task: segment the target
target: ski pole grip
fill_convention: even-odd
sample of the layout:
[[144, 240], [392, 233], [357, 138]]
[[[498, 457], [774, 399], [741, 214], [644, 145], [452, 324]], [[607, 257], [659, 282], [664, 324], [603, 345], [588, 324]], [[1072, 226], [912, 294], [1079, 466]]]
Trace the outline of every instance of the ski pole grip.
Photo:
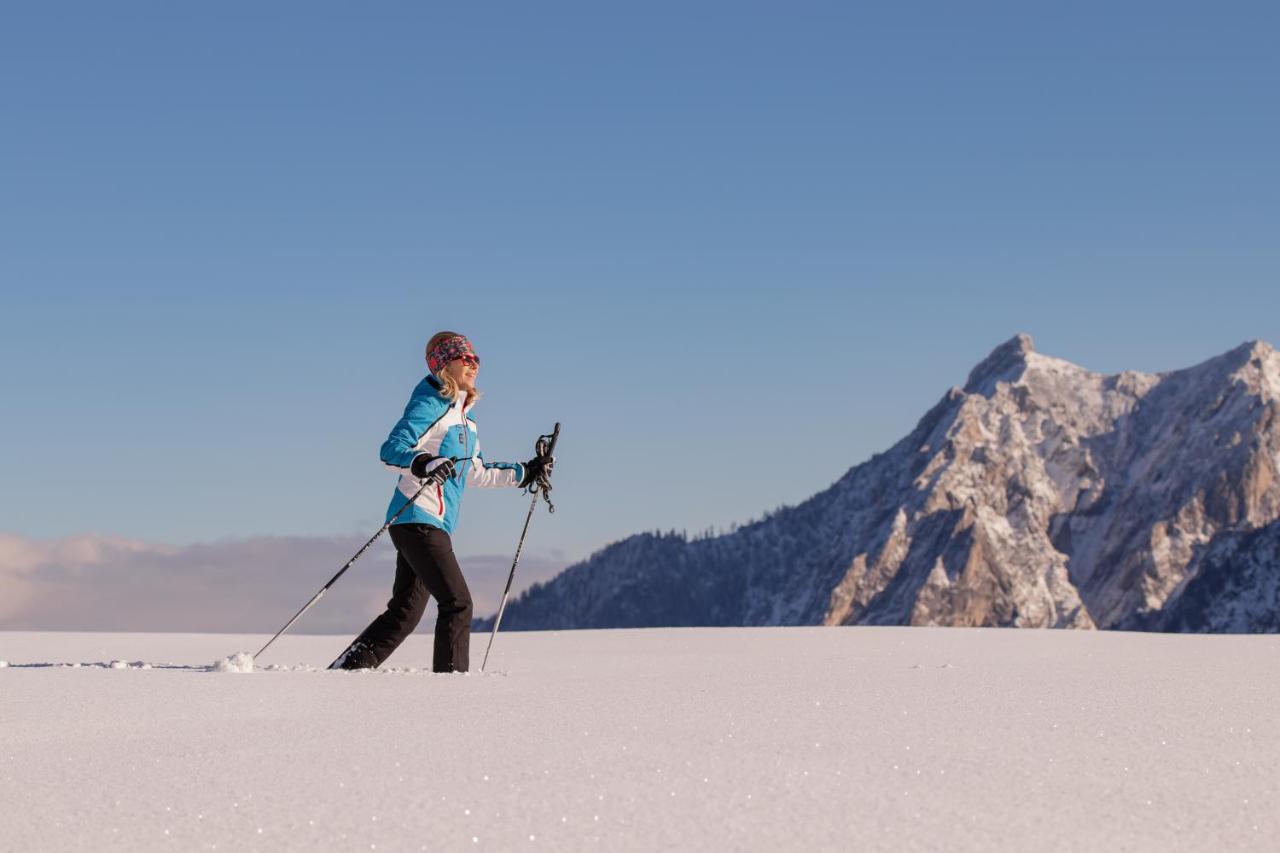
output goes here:
[[548, 448], [548, 455], [554, 455], [554, 451], [560, 430], [560, 423], [556, 421]]

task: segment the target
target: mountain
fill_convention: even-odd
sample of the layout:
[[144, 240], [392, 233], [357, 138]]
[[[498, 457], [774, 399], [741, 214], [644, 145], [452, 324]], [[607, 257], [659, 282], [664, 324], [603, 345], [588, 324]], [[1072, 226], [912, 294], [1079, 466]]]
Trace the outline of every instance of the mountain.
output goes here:
[[1036, 352], [1030, 336], [1020, 334], [1001, 345], [973, 369], [963, 387], [954, 387], [895, 446], [848, 471], [827, 490], [725, 535], [689, 540], [680, 535], [640, 534], [611, 545], [509, 603], [502, 627], [528, 629], [717, 625], [918, 625], [1101, 628], [1184, 631], [1279, 631], [1280, 622], [1280, 354], [1263, 341], [1249, 342], [1192, 368], [1164, 373], [1103, 375]]

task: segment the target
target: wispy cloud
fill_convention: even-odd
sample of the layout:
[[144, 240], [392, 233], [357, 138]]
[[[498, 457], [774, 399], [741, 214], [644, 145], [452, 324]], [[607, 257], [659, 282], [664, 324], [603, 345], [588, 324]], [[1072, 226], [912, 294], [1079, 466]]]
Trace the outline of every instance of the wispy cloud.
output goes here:
[[[79, 630], [273, 633], [350, 558], [365, 540], [342, 537], [259, 537], [178, 547], [114, 537], [82, 536], [43, 541], [0, 532], [0, 630]], [[390, 593], [394, 569], [394, 549], [384, 536], [292, 630], [301, 633], [341, 633], [357, 631], [382, 610]], [[459, 557], [480, 617], [496, 610], [510, 565], [510, 554]], [[563, 568], [565, 562], [527, 552], [520, 560], [517, 588], [550, 578]], [[435, 605], [429, 603], [423, 627], [434, 620]]]

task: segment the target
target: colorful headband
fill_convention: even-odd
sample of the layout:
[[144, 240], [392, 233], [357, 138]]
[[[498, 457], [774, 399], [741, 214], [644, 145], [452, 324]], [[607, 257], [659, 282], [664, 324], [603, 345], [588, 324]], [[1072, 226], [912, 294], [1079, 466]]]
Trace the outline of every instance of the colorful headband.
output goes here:
[[469, 340], [460, 334], [443, 340], [427, 353], [427, 361], [430, 371], [434, 374], [438, 375], [441, 369], [451, 361], [458, 359], [464, 359], [474, 361], [478, 366], [479, 360]]

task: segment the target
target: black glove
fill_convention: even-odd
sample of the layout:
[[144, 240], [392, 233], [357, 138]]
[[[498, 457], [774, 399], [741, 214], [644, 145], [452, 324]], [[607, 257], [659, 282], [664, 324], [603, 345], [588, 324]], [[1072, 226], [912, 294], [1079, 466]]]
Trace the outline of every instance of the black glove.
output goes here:
[[443, 483], [456, 475], [456, 468], [452, 460], [448, 457], [439, 457], [424, 453], [416, 457], [411, 464], [410, 469], [412, 474], [419, 479], [427, 479], [437, 483]]
[[525, 463], [525, 476], [519, 484], [520, 488], [528, 487], [537, 481], [542, 475], [544, 470], [549, 477], [554, 464], [554, 457], [544, 456], [539, 455]]

